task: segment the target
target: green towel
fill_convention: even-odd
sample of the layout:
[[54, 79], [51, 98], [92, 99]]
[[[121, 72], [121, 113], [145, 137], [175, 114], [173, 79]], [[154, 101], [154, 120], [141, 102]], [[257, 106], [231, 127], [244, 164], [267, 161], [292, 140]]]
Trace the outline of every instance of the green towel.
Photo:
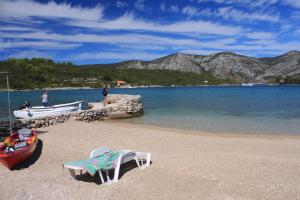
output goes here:
[[99, 170], [106, 170], [115, 168], [118, 160], [119, 155], [123, 152], [117, 151], [118, 152], [109, 151], [102, 155], [94, 158], [92, 158], [76, 161], [72, 161], [64, 163], [66, 165], [76, 166], [83, 167], [86, 171], [87, 169], [88, 173], [94, 176], [98, 169]]

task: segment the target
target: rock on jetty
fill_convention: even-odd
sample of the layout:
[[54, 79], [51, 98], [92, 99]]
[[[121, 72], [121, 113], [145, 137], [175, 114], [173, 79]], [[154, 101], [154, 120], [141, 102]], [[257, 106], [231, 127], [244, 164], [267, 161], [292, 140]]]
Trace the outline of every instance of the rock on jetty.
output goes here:
[[37, 128], [44, 127], [57, 124], [59, 123], [63, 123], [71, 119], [82, 120], [80, 121], [90, 122], [98, 120], [103, 120], [104, 112], [102, 109], [98, 110], [94, 109], [90, 110], [86, 110], [73, 113], [64, 114], [55, 116], [49, 116], [44, 118], [32, 119], [25, 121], [26, 127], [31, 128]]
[[105, 116], [112, 116], [116, 113], [122, 114], [122, 113], [127, 116], [132, 117], [142, 115], [144, 112], [143, 108], [142, 99], [140, 95], [135, 95], [117, 94], [113, 94], [108, 96], [108, 105], [106, 105], [104, 109], [105, 111]]

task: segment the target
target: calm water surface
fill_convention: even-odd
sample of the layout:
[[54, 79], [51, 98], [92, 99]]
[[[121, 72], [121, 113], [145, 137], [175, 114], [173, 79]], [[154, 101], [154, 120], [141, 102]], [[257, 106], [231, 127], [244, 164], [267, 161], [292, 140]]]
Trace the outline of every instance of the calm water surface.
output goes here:
[[[219, 133], [225, 132], [234, 133], [241, 133], [288, 134], [300, 134], [300, 86], [294, 86], [256, 86], [252, 87], [230, 86], [195, 87], [155, 88], [110, 89], [110, 93], [117, 93], [138, 94], [142, 95], [145, 111], [145, 115], [142, 117], [124, 120], [131, 123], [154, 125], [164, 127], [194, 130], [201, 130]], [[49, 91], [50, 100], [50, 104], [65, 103], [78, 100], [95, 101], [102, 99], [102, 89], [83, 89], [81, 90], [65, 90]], [[28, 99], [34, 105], [40, 105], [42, 91], [28, 91], [24, 92], [11, 92], [12, 111], [16, 109]], [[0, 115], [1, 119], [5, 119], [8, 113], [6, 92], [0, 94]]]

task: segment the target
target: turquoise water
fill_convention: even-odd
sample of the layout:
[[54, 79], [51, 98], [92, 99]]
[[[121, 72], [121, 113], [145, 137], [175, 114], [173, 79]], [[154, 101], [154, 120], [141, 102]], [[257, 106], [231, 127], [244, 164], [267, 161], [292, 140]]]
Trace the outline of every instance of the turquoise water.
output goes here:
[[[142, 95], [145, 111], [145, 115], [142, 117], [124, 120], [131, 123], [146, 124], [164, 127], [185, 129], [192, 130], [200, 130], [219, 133], [223, 132], [236, 133], [245, 133], [249, 134], [253, 133], [276, 134], [300, 134], [300, 86], [290, 85], [292, 86], [256, 86], [252, 87], [230, 86], [195, 87], [155, 88], [110, 89], [110, 93], [117, 93], [138, 94]], [[101, 89], [84, 89], [80, 90], [67, 90], [49, 91], [50, 101], [51, 104], [64, 103], [79, 100], [94, 101], [101, 100]], [[43, 91], [28, 91], [24, 92], [12, 92], [11, 95], [12, 106], [13, 110], [19, 107], [24, 101], [29, 100], [34, 105], [40, 105], [40, 97]], [[7, 115], [7, 102], [6, 93], [0, 93], [0, 116], [3, 120]]]

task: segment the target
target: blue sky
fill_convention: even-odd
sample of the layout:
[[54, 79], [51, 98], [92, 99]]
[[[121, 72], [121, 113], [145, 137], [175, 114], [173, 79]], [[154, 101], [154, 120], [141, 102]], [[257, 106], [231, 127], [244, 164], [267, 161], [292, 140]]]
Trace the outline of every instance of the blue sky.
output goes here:
[[76, 0], [50, 1], [42, 0], [38, 1], [28, 0], [0, 0], [0, 59], [2, 60], [13, 57], [21, 58], [44, 57], [59, 61], [70, 61], [77, 64], [98, 63], [109, 63], [133, 59], [144, 60], [150, 60], [178, 52], [205, 55], [223, 51], [230, 51], [249, 56], [259, 57], [276, 56], [291, 50], [300, 50], [300, 0], [164, 0], [160, 1], [148, 0], [86, 0], [82, 1]]

